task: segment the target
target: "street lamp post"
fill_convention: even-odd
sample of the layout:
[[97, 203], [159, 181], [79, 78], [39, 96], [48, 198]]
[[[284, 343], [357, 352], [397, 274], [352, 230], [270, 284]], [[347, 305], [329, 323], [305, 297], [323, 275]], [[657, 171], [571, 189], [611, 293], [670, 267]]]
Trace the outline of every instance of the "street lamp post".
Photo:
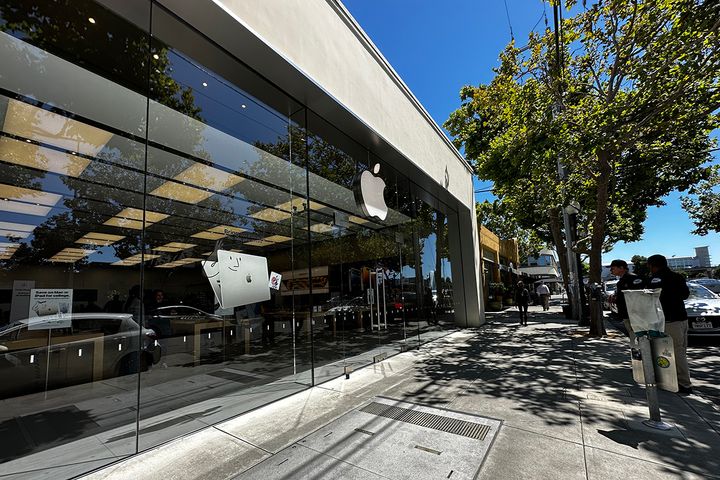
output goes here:
[[579, 205], [574, 201], [570, 201], [568, 205], [563, 210], [563, 216], [565, 227], [567, 241], [566, 249], [569, 271], [569, 276], [571, 292], [571, 303], [572, 315], [575, 320], [582, 322], [582, 302], [581, 298], [582, 284], [582, 277], [580, 273], [578, 257], [575, 253], [572, 248], [576, 235], [576, 229], [571, 228], [571, 224], [570, 217], [578, 214], [580, 210]]

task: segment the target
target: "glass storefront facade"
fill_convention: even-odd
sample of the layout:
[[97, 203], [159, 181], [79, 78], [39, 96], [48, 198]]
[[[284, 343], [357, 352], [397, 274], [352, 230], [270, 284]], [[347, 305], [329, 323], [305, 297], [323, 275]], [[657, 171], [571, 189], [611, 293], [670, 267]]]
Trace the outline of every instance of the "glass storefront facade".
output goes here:
[[0, 398], [0, 476], [69, 478], [224, 420], [342, 374], [346, 368], [370, 364], [375, 356], [415, 347], [457, 328], [454, 311], [463, 300], [453, 285], [448, 218], [457, 218], [452, 208], [435, 199], [390, 164], [282, 91], [154, 2], [137, 0], [120, 15], [89, 0], [6, 1], [0, 8]]

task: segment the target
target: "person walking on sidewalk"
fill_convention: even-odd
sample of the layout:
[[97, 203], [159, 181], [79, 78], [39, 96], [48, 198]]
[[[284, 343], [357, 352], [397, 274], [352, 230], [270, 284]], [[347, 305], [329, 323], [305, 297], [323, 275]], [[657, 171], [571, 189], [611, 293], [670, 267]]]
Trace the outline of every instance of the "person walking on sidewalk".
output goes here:
[[539, 286], [536, 288], [536, 292], [540, 298], [543, 306], [543, 311], [549, 310], [549, 304], [550, 290], [544, 282], [541, 282]]
[[672, 337], [676, 363], [679, 389], [679, 393], [692, 394], [692, 386], [689, 374], [689, 368], [687, 360], [688, 320], [684, 302], [689, 296], [689, 289], [684, 277], [668, 268], [666, 256], [658, 255], [652, 255], [646, 261], [651, 273], [648, 282], [648, 289], [662, 288], [660, 300], [665, 318], [665, 333]]
[[517, 285], [516, 294], [516, 304], [517, 304], [520, 317], [520, 325], [527, 325], [528, 315], [528, 307], [530, 298], [530, 294], [528, 290], [522, 281], [519, 281]]
[[610, 267], [611, 274], [619, 278], [616, 288], [614, 296], [617, 309], [618, 317], [624, 324], [627, 330], [631, 345], [635, 346], [635, 336], [629, 321], [627, 307], [623, 290], [634, 290], [644, 288], [644, 282], [642, 278], [629, 271], [627, 262], [623, 260], [617, 259], [611, 262]]

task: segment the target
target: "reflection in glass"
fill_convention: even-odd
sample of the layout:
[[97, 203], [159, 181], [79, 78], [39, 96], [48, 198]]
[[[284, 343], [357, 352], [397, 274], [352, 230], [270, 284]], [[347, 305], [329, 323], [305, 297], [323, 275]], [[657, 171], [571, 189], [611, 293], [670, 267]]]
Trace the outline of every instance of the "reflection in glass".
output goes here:
[[[90, 1], [39, 1], [0, 5], [0, 270], [0, 393], [4, 407], [0, 423], [0, 459], [4, 474], [50, 468], [56, 478], [73, 476], [226, 419], [342, 374], [346, 367], [357, 368], [444, 334], [455, 325], [445, 206], [432, 204], [414, 183], [363, 146], [279, 91], [158, 5], [147, 2], [143, 18], [129, 22]], [[358, 184], [363, 175], [380, 185], [374, 193]]]
[[[142, 255], [143, 178], [146, 96], [147, 79], [142, 66], [148, 49], [146, 32], [90, 2], [38, 2], [5, 2], [0, 8], [0, 62], [3, 66], [0, 89], [0, 287], [7, 294], [0, 301], [0, 394], [4, 406], [0, 426], [0, 458], [3, 473], [43, 470], [58, 478], [76, 475], [136, 452], [137, 373], [157, 365], [162, 355], [155, 332], [143, 327], [139, 296]], [[112, 264], [132, 255], [141, 255], [133, 266], [117, 267]], [[114, 436], [118, 429], [133, 433], [127, 437]], [[90, 28], [88, 14], [98, 21]]]

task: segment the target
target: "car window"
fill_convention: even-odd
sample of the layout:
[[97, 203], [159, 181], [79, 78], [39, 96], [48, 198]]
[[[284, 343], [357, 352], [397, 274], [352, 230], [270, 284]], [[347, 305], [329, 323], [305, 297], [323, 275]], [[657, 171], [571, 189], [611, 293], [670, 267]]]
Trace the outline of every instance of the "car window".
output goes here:
[[690, 298], [699, 299], [714, 299], [718, 298], [718, 296], [706, 288], [699, 285], [688, 284], [690, 292]]
[[48, 338], [48, 329], [34, 330], [28, 330], [27, 326], [23, 326], [18, 332], [15, 338], [18, 340], [22, 340], [38, 338]]

